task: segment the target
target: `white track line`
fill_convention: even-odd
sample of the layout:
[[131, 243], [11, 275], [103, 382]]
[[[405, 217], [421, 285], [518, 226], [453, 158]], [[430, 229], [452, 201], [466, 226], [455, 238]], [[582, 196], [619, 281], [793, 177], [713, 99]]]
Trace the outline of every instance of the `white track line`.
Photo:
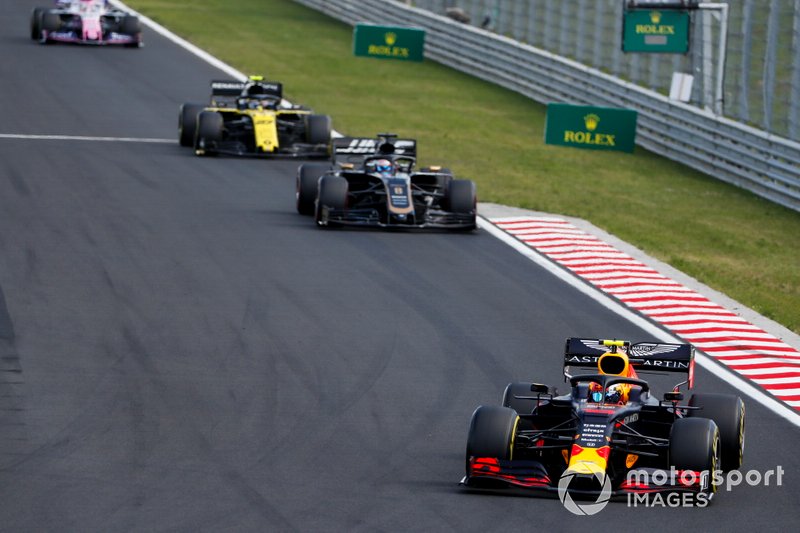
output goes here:
[[0, 139], [14, 139], [37, 140], [62, 140], [71, 141], [114, 142], [145, 143], [151, 143], [174, 144], [176, 140], [172, 139], [150, 138], [114, 137], [80, 136], [70, 135], [40, 135], [18, 134], [8, 134], [0, 133]]
[[[508, 245], [546, 270], [552, 273], [564, 282], [597, 301], [602, 305], [661, 340], [678, 343], [681, 341], [602, 293], [542, 256], [524, 243], [494, 225], [480, 216], [478, 222], [479, 227]], [[749, 382], [743, 379], [700, 352], [697, 356], [698, 364], [722, 380], [796, 426], [800, 428], [800, 414], [764, 393]], [[176, 35], [147, 17], [136, 13], [144, 24], [163, 36], [216, 67], [233, 76], [246, 79], [242, 73]], [[111, 3], [129, 11], [133, 11], [118, 0], [111, 0]], [[555, 215], [552, 220], [560, 220]], [[557, 223], [556, 227], [563, 224]]]

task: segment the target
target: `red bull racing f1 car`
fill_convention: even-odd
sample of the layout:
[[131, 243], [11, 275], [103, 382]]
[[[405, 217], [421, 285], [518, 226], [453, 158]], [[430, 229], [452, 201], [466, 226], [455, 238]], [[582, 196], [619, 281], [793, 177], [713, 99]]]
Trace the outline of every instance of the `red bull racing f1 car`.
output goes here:
[[[721, 480], [721, 473], [739, 469], [743, 461], [745, 407], [740, 397], [731, 395], [694, 393], [685, 401], [680, 386], [693, 387], [694, 349], [691, 345], [576, 338], [566, 340], [564, 375], [569, 384], [569, 392], [561, 396], [550, 386], [533, 383], [511, 383], [506, 387], [501, 406], [479, 406], [472, 416], [466, 446], [466, 476], [461, 482], [470, 487], [497, 488], [516, 487], [589, 496], [674, 492], [691, 493], [697, 499], [711, 500]], [[686, 378], [660, 399], [655, 396], [647, 382], [639, 378], [637, 372], [674, 373], [685, 374]], [[594, 369], [592, 373], [572, 374], [571, 368]]]
[[33, 10], [30, 24], [31, 38], [43, 44], [57, 42], [96, 45], [121, 45], [131, 47], [139, 47], [142, 43], [141, 25], [138, 17], [118, 9], [108, 6], [107, 0], [62, 0], [56, 2], [54, 7], [38, 7]]
[[221, 154], [245, 156], [278, 157], [328, 157], [331, 137], [331, 120], [329, 116], [315, 114], [308, 108], [287, 103], [282, 96], [282, 84], [263, 80], [261, 76], [252, 76], [246, 81], [212, 81], [211, 86], [212, 93], [210, 105], [185, 103], [179, 109], [179, 145], [193, 147], [197, 155], [210, 155]]
[[334, 139], [332, 145], [332, 161], [328, 163], [307, 163], [299, 167], [296, 182], [297, 209], [300, 214], [313, 215], [319, 227], [344, 226], [369, 226], [403, 228], [441, 228], [459, 230], [471, 230], [476, 228], [476, 188], [473, 180], [455, 179], [449, 170], [438, 167], [416, 168], [416, 140], [400, 139], [394, 134], [379, 134], [378, 138], [355, 138], [349, 137]]

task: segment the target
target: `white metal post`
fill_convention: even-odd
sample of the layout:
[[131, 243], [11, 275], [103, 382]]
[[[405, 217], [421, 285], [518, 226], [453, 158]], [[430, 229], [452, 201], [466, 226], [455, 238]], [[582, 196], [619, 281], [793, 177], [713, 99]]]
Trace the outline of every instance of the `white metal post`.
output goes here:
[[[715, 14], [720, 23], [720, 33], [717, 62], [715, 86], [712, 111], [718, 115], [723, 115], [724, 107], [724, 72], [727, 48], [727, 36], [729, 5], [726, 3], [699, 3], [698, 8], [702, 10], [717, 11], [720, 12]], [[711, 69], [711, 43], [703, 42], [703, 57], [704, 95], [707, 95], [710, 88], [707, 82]], [[711, 29], [710, 21], [706, 17], [704, 12], [703, 22], [704, 24], [704, 35], [711, 34]], [[704, 98], [704, 105], [708, 107], [708, 99]]]

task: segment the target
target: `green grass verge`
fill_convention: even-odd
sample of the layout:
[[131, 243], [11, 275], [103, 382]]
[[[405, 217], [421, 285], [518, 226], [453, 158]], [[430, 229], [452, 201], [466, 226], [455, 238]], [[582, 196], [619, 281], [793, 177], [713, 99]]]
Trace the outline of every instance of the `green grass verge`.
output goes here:
[[369, 136], [387, 130], [418, 139], [422, 163], [448, 165], [457, 175], [477, 181], [480, 200], [584, 218], [800, 334], [800, 215], [638, 147], [633, 155], [548, 146], [543, 144], [545, 108], [529, 99], [429, 61], [412, 63], [352, 57], [352, 28], [288, 0], [202, 0], [189, 3], [182, 0], [130, 0], [128, 4], [242, 71], [283, 81], [287, 98], [333, 116], [335, 129], [349, 134]]

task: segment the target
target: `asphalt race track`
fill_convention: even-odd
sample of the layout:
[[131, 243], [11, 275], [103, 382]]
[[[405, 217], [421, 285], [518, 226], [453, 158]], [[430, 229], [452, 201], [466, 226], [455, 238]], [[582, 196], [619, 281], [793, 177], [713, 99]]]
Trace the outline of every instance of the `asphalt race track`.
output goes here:
[[[798, 429], [748, 398], [745, 469], [784, 469], [783, 486], [735, 487], [704, 509], [628, 508], [624, 501], [612, 503], [593, 519], [576, 518], [554, 499], [476, 494], [461, 489], [467, 426], [476, 405], [499, 402], [506, 382], [526, 379], [559, 384], [563, 340], [572, 334], [649, 341], [650, 337], [481, 230], [473, 234], [320, 230], [294, 210], [294, 174], [298, 162], [195, 157], [176, 143], [0, 138], [0, 531], [529, 531], [644, 524], [648, 530], [794, 531], [799, 499]], [[178, 104], [207, 99], [208, 81], [221, 73], [149, 30], [140, 50], [38, 45], [28, 38], [28, 16], [37, 1], [17, 0], [0, 12], [0, 134], [175, 139]], [[696, 380], [701, 391], [736, 392], [700, 368]]]

